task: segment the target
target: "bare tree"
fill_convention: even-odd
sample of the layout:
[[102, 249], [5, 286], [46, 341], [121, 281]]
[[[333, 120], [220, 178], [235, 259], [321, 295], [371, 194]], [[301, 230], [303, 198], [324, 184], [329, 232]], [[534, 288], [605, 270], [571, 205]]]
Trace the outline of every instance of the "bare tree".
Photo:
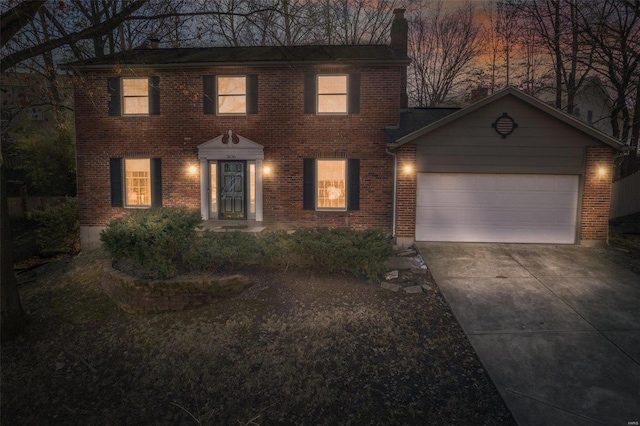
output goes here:
[[[589, 37], [589, 41], [596, 47], [594, 65], [595, 71], [603, 78], [610, 90], [612, 106], [610, 117], [613, 136], [637, 148], [640, 131], [640, 14], [637, 0], [633, 1], [602, 0], [582, 4], [578, 12], [581, 20], [581, 27]], [[629, 162], [635, 163], [635, 149], [633, 149]]]
[[409, 55], [412, 59], [409, 78], [410, 96], [412, 103], [419, 106], [436, 106], [446, 102], [452, 91], [461, 81], [464, 70], [479, 53], [479, 24], [474, 21], [474, 6], [470, 1], [455, 9], [445, 9], [443, 2], [439, 1], [430, 10], [423, 7], [417, 10], [409, 21], [411, 30], [409, 37]]
[[[555, 80], [555, 106], [566, 111], [570, 114], [574, 113], [576, 97], [591, 71], [595, 46], [586, 39], [580, 25], [578, 10], [587, 2], [576, 0], [544, 0], [518, 1], [510, 0], [525, 15], [526, 21], [531, 23], [529, 30], [534, 29], [546, 50], [553, 65]], [[566, 103], [563, 94], [566, 90]]]

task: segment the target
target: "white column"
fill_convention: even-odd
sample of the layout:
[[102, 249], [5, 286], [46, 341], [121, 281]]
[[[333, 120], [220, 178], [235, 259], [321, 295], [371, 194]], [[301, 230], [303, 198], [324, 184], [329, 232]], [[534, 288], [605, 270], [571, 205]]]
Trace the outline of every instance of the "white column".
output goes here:
[[255, 193], [256, 201], [256, 221], [263, 221], [263, 201], [262, 178], [262, 165], [263, 161], [260, 159], [255, 159], [256, 173], [256, 195]]
[[209, 170], [208, 161], [205, 159], [200, 159], [200, 173], [201, 195], [201, 216], [203, 220], [209, 220]]

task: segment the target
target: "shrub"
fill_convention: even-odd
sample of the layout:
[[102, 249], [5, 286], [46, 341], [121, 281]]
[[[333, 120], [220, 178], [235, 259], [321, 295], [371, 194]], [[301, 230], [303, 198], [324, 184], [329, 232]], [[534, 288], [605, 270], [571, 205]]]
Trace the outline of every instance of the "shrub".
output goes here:
[[290, 236], [292, 240], [289, 249], [288, 257], [295, 265], [303, 267], [318, 267], [324, 270], [334, 272], [346, 272], [365, 277], [372, 282], [379, 282], [386, 271], [384, 263], [390, 256], [392, 252], [391, 242], [384, 233], [374, 230], [359, 231], [348, 228], [338, 228], [334, 229], [322, 228], [304, 228], [298, 230]]
[[205, 231], [195, 244], [190, 258], [188, 262], [191, 269], [196, 270], [207, 270], [211, 271], [228, 270], [238, 266], [252, 264], [259, 264], [264, 263], [264, 258], [258, 245], [257, 240], [254, 234], [244, 233], [238, 231], [230, 232], [219, 232]]
[[76, 198], [67, 197], [63, 202], [53, 205], [48, 206], [42, 211], [34, 211], [32, 217], [35, 227], [35, 237], [38, 250], [41, 254], [49, 256], [57, 254], [76, 254], [79, 250], [80, 245], [79, 230], [78, 203]]
[[166, 207], [136, 210], [120, 218], [113, 220], [101, 234], [101, 240], [105, 248], [115, 260], [129, 262], [137, 269], [139, 274], [147, 278], [168, 278], [186, 270], [194, 256], [193, 251], [196, 244], [196, 226], [200, 225], [202, 221], [198, 210], [181, 207]]

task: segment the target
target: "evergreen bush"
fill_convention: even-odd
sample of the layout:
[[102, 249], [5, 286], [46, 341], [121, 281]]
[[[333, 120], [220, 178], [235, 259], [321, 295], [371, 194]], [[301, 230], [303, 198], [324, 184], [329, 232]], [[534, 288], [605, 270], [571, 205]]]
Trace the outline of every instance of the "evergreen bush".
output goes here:
[[128, 214], [112, 221], [101, 234], [101, 240], [106, 250], [110, 253], [114, 260], [129, 263], [136, 269], [139, 275], [150, 278], [167, 278], [186, 271], [194, 255], [194, 247], [197, 243], [196, 229], [202, 222], [199, 210], [182, 207], [163, 207], [140, 210], [135, 210]]
[[36, 246], [40, 254], [47, 256], [52, 256], [58, 254], [75, 254], [79, 252], [80, 245], [78, 203], [76, 198], [66, 197], [63, 202], [53, 205], [48, 206], [42, 211], [33, 211], [31, 220], [34, 222]]

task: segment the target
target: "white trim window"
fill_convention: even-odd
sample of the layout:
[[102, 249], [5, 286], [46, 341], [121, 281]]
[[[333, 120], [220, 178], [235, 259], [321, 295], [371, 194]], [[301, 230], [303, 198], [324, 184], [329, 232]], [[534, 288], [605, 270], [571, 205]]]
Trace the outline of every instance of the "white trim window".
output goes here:
[[243, 115], [247, 114], [247, 80], [246, 76], [217, 76], [216, 82], [217, 86], [217, 110], [218, 114], [229, 115]]
[[122, 78], [122, 115], [149, 115], [149, 79], [146, 77], [142, 78]]
[[344, 159], [336, 160], [317, 160], [316, 180], [317, 196], [317, 210], [346, 210], [347, 206], [347, 199], [346, 195], [347, 187], [347, 161]]
[[125, 207], [150, 207], [152, 203], [151, 200], [151, 170], [150, 159], [124, 159], [125, 195]]
[[317, 114], [347, 114], [348, 110], [348, 75], [344, 74], [335, 75], [317, 75]]

